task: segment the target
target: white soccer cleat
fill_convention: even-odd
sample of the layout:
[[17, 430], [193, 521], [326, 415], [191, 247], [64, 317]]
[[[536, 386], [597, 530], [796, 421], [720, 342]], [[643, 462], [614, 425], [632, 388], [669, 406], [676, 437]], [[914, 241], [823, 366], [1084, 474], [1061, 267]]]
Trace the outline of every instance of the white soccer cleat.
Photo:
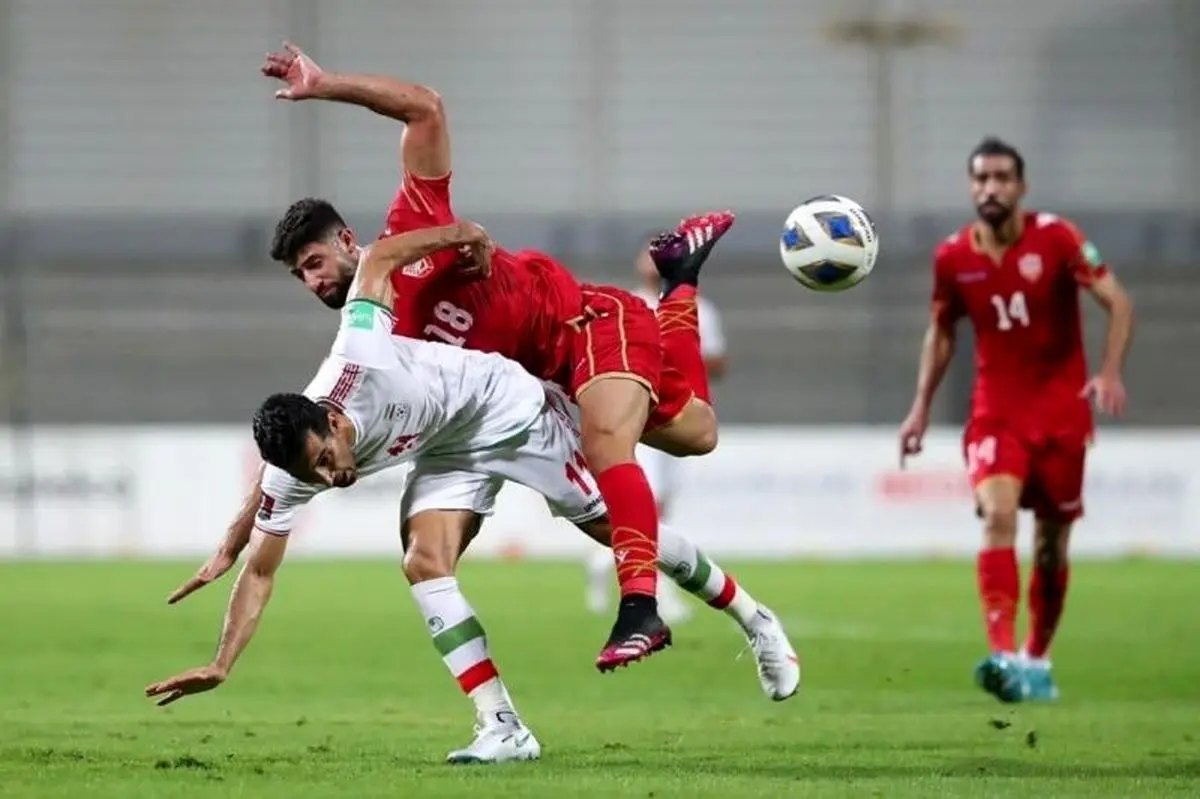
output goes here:
[[476, 737], [468, 747], [450, 752], [447, 756], [447, 762], [453, 764], [494, 764], [506, 762], [537, 760], [540, 756], [540, 744], [532, 733], [512, 712], [500, 712], [486, 724], [476, 726]]
[[746, 630], [749, 646], [754, 654], [761, 686], [766, 694], [774, 701], [785, 701], [797, 692], [801, 679], [801, 671], [797, 654], [791, 644], [782, 625], [774, 614], [765, 607], [760, 606], [753, 620]]

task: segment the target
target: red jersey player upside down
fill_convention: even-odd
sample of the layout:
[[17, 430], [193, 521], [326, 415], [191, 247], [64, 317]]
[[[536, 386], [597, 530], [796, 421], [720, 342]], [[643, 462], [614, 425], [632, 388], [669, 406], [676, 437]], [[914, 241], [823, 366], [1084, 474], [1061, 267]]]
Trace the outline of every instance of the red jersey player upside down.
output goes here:
[[[916, 398], [900, 432], [901, 459], [920, 452], [934, 393], [953, 355], [956, 322], [968, 318], [975, 332], [975, 376], [970, 415], [963, 434], [963, 454], [984, 527], [984, 544], [978, 560], [978, 580], [992, 654], [976, 671], [981, 686], [1004, 701], [1055, 697], [1046, 656], [1065, 600], [1068, 567], [1067, 546], [1072, 523], [1081, 516], [1085, 454], [1093, 436], [1092, 401], [1105, 413], [1120, 414], [1126, 401], [1121, 371], [1132, 331], [1131, 301], [1094, 246], [1068, 219], [1020, 208], [1025, 189], [1023, 158], [1014, 148], [996, 139], [985, 139], [968, 157], [971, 193], [980, 217], [945, 240], [936, 250], [930, 324], [922, 350]], [[1016, 653], [1015, 619], [1019, 600], [1019, 574], [1015, 549], [1018, 508], [1030, 508], [1036, 515], [1035, 564], [1029, 592], [1031, 631], [1019, 658]], [[1104, 361], [1096, 376], [1088, 380], [1079, 298], [1080, 289], [1089, 292], [1110, 315]]]
[[[580, 407], [582, 454], [608, 507], [614, 528], [613, 549], [622, 596], [616, 623], [596, 665], [603, 671], [643, 658], [670, 644], [670, 631], [658, 616], [655, 604], [658, 519], [653, 494], [633, 451], [639, 439], [677, 455], [704, 454], [716, 445], [716, 419], [708, 402], [707, 379], [700, 353], [695, 297], [699, 266], [733, 221], [731, 213], [689, 220], [660, 242], [658, 265], [664, 277], [664, 295], [657, 318], [640, 299], [617, 287], [580, 285], [567, 270], [547, 255], [529, 251], [515, 253], [496, 247], [486, 276], [464, 273], [454, 252], [442, 252], [399, 270], [393, 283], [398, 333], [503, 354], [523, 364], [531, 373], [564, 386]], [[285, 45], [284, 52], [269, 54], [262, 72], [288, 84], [275, 95], [284, 100], [323, 99], [359, 105], [406, 124], [400, 151], [405, 179], [388, 213], [384, 236], [454, 221], [450, 198], [450, 147], [447, 122], [439, 98], [432, 90], [386, 77], [326, 73], [294, 45]], [[286, 263], [325, 304], [337, 308], [343, 303], [356, 266], [357, 239], [330, 204], [310, 199], [295, 203], [278, 227], [272, 257]]]

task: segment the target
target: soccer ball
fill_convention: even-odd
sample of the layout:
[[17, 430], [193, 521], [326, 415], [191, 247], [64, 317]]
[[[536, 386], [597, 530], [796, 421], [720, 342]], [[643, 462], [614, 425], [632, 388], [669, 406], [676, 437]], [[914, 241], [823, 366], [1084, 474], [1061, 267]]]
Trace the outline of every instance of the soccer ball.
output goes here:
[[780, 253], [785, 267], [798, 282], [811, 289], [819, 291], [842, 291], [855, 286], [867, 277], [874, 268], [879, 247], [875, 225], [861, 205], [848, 198], [836, 195], [822, 195], [806, 201], [789, 214], [780, 241]]

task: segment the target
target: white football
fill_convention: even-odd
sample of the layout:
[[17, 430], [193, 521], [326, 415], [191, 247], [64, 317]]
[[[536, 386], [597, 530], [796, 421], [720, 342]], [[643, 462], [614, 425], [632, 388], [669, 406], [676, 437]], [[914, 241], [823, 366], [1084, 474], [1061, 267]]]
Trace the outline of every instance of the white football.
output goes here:
[[872, 272], [878, 255], [879, 243], [875, 225], [861, 205], [851, 199], [837, 195], [822, 195], [806, 201], [791, 212], [787, 218], [780, 240], [780, 253], [786, 269], [802, 285], [817, 291], [842, 291], [857, 285]]

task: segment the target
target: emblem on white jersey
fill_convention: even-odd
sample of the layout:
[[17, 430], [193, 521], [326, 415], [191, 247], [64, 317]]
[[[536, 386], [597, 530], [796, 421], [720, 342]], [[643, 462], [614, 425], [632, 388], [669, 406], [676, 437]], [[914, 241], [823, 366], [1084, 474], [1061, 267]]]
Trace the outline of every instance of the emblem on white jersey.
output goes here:
[[402, 268], [401, 273], [405, 276], [415, 278], [423, 278], [432, 272], [433, 268], [433, 262], [427, 257], [417, 262], [406, 265]]
[[275, 499], [269, 495], [263, 494], [257, 516], [258, 520], [266, 521], [271, 518], [275, 505]]
[[383, 415], [385, 420], [394, 422], [406, 419], [411, 415], [411, 406], [407, 403], [389, 403], [385, 408]]
[[1030, 282], [1034, 282], [1041, 277], [1043, 270], [1043, 262], [1041, 256], [1035, 253], [1028, 253], [1020, 258], [1018, 262], [1018, 270], [1021, 276]]

